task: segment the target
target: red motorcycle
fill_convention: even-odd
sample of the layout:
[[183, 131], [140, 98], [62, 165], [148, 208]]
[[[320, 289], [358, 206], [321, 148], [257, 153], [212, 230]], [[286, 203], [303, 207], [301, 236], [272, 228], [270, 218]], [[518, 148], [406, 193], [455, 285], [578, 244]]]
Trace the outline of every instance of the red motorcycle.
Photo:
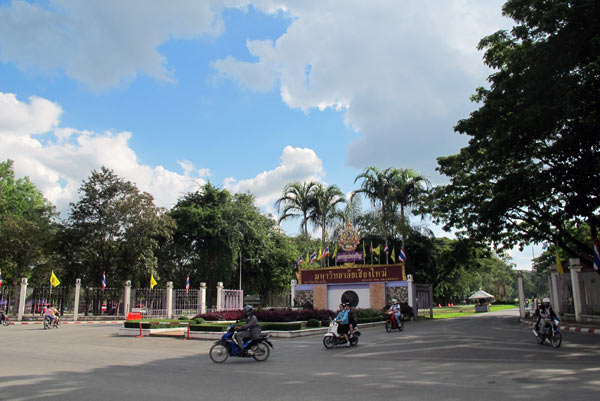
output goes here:
[[388, 333], [394, 330], [398, 329], [399, 331], [403, 331], [404, 329], [404, 322], [401, 315], [400, 320], [400, 325], [399, 327], [397, 323], [393, 313], [392, 312], [388, 312], [388, 318], [386, 322], [385, 323], [385, 328]]
[[1, 312], [0, 313], [0, 324], [5, 325], [3, 326], [7, 326], [10, 324], [10, 320], [8, 316], [5, 313]]

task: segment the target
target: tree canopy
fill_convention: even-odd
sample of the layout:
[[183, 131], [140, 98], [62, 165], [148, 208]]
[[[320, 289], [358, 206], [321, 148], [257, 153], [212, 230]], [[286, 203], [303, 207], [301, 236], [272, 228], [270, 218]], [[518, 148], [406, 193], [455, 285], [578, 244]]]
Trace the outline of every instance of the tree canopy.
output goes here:
[[531, 243], [556, 242], [571, 255], [591, 260], [591, 241], [581, 241], [570, 234], [567, 225], [586, 223], [591, 227], [592, 236], [597, 238], [598, 213], [600, 206], [600, 140], [598, 132], [600, 120], [600, 3], [594, 0], [566, 1], [510, 0], [503, 6], [503, 14], [515, 20], [517, 25], [509, 32], [499, 31], [482, 39], [478, 48], [485, 51], [484, 62], [495, 71], [489, 76], [490, 88], [478, 88], [473, 98], [481, 106], [468, 117], [458, 122], [454, 131], [470, 136], [469, 143], [458, 154], [439, 158], [439, 171], [450, 178], [450, 184], [435, 189], [434, 215], [445, 223], [447, 229], [453, 228], [475, 240], [486, 240], [509, 247]]

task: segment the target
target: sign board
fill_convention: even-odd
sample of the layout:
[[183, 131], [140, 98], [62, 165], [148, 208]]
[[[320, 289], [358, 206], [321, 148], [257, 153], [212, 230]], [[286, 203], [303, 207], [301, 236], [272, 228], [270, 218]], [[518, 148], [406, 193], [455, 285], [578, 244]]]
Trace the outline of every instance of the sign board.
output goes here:
[[406, 280], [406, 276], [404, 264], [395, 264], [393, 265], [364, 265], [348, 267], [332, 267], [328, 268], [300, 270], [300, 278], [302, 284], [317, 284], [340, 283], [371, 282], [399, 281]]

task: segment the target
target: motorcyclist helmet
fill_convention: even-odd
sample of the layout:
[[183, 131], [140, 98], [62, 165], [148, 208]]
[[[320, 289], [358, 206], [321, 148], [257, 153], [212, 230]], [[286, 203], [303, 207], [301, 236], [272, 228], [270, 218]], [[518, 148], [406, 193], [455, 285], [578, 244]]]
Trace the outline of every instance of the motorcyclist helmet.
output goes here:
[[392, 304], [397, 304], [398, 300], [397, 302], [397, 299], [392, 299]]
[[547, 307], [550, 305], [550, 299], [547, 297], [546, 297], [542, 299], [542, 306]]
[[243, 309], [244, 314], [247, 316], [251, 315], [253, 313], [253, 309], [251, 305], [246, 305]]

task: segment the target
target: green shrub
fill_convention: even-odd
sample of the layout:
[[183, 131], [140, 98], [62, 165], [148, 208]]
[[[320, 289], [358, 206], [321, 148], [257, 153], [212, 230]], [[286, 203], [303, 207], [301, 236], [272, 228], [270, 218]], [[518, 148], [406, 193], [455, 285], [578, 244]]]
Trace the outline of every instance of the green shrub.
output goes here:
[[186, 321], [191, 320], [186, 316], [181, 316], [177, 319], [181, 321]]
[[359, 318], [358, 317], [357, 321], [359, 324], [364, 323], [369, 323], [376, 322], [385, 321], [387, 318], [382, 315], [379, 315], [379, 316]]
[[324, 327], [328, 327], [330, 323], [330, 320], [322, 320], [321, 322], [321, 326]]
[[302, 328], [302, 322], [265, 322], [260, 324], [262, 330], [267, 330], [284, 331], [301, 330]]
[[381, 315], [381, 311], [376, 309], [356, 309], [356, 315], [360, 323], [360, 318], [373, 318], [375, 317], [379, 318]]
[[205, 324], [206, 322], [206, 320], [202, 318], [198, 317], [194, 319], [195, 324]]
[[130, 328], [139, 329], [140, 321], [142, 324], [142, 329], [150, 329], [169, 328], [178, 327], [183, 324], [179, 320], [159, 319], [148, 319], [146, 320], [132, 320], [124, 322], [124, 328]]
[[198, 324], [190, 325], [190, 331], [196, 331], [217, 332], [223, 332], [227, 331], [229, 326], [228, 325], [218, 324], [212, 324], [208, 323], [210, 324]]
[[315, 319], [311, 319], [307, 321], [306, 326], [308, 328], [312, 328], [319, 327], [321, 323], [319, 320]]

